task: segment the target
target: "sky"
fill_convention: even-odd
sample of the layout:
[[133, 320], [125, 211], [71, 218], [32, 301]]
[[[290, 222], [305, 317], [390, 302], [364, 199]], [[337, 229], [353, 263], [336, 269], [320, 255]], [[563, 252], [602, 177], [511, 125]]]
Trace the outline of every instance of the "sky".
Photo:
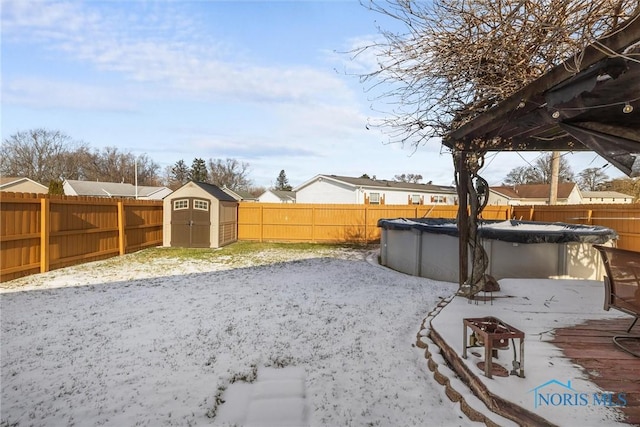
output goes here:
[[[249, 177], [256, 186], [272, 187], [283, 169], [294, 188], [318, 174], [357, 176], [364, 174], [386, 180], [403, 173], [421, 174], [424, 182], [453, 186], [453, 165], [450, 153], [436, 139], [416, 148], [389, 142], [389, 136], [383, 130], [366, 125], [380, 115], [376, 95], [360, 82], [358, 75], [374, 69], [375, 57], [371, 54], [354, 57], [349, 52], [380, 37], [378, 27], [402, 33], [399, 22], [368, 9], [355, 0], [315, 1], [146, 1], [142, 0], [90, 1], [1, 0], [2, 88], [2, 141], [19, 131], [37, 128], [58, 130], [97, 149], [109, 146], [138, 155], [145, 154], [165, 169], [181, 159], [190, 165], [194, 158], [236, 159], [249, 164]], [[489, 155], [480, 174], [492, 185], [499, 185], [512, 168], [531, 165], [541, 153], [502, 153]], [[601, 167], [607, 163], [594, 153], [566, 153], [569, 164], [576, 173], [588, 167]], [[623, 175], [611, 166], [603, 170], [612, 178]]]

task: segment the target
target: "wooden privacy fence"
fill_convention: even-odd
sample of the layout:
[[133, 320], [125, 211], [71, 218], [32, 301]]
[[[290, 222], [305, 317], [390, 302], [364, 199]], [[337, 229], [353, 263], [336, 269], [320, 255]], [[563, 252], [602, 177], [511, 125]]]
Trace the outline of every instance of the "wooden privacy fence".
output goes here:
[[162, 202], [125, 199], [49, 195], [5, 192], [0, 194], [0, 282], [22, 276], [136, 251], [143, 248], [162, 244]]
[[[261, 203], [244, 202], [239, 204], [238, 217], [238, 240], [306, 242], [359, 242], [364, 243], [375, 242], [380, 239], [380, 231], [376, 225], [380, 218], [456, 218], [458, 206], [448, 205], [356, 205], [336, 204], [332, 205]], [[545, 205], [523, 206], [487, 206], [483, 212], [483, 219], [490, 220], [495, 219], [499, 220], [512, 219], [543, 222], [560, 222], [577, 224], [602, 226], [614, 229], [620, 235], [616, 246], [626, 249], [640, 251], [640, 204], [595, 204], [591, 205], [561, 205], [549, 206]]]
[[[0, 193], [0, 282], [30, 274], [132, 252], [147, 247], [162, 245], [163, 228], [162, 201], [38, 195], [21, 193]], [[369, 243], [380, 241], [380, 232], [376, 222], [383, 218], [456, 218], [458, 206], [448, 205], [400, 205], [296, 204], [241, 202], [238, 208], [238, 240], [297, 242], [346, 242]], [[486, 206], [482, 218], [502, 220], [511, 218], [523, 220], [605, 226], [616, 230], [619, 236], [618, 247], [640, 252], [640, 204], [597, 205], [516, 206]]]
[[512, 206], [512, 218], [541, 222], [560, 222], [577, 224], [603, 226], [615, 230], [618, 234], [617, 247], [640, 252], [640, 204], [601, 204], [579, 205], [562, 205], [548, 206], [544, 205], [528, 206]]
[[[350, 242], [367, 243], [380, 241], [380, 230], [377, 226], [378, 220], [384, 218], [456, 218], [458, 206], [452, 205], [381, 205], [335, 204], [294, 204], [241, 202], [238, 209], [238, 240], [302, 242]], [[484, 212], [484, 219], [508, 219], [510, 212], [508, 206], [488, 206]]]

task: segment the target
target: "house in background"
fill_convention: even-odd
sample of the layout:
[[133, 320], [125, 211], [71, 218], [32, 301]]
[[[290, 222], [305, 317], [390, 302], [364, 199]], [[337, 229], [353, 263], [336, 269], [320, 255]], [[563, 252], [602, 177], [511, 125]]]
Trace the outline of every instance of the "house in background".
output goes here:
[[296, 194], [297, 203], [355, 204], [394, 205], [414, 205], [445, 204], [452, 205], [457, 204], [457, 195], [455, 187], [426, 184], [420, 184], [365, 178], [359, 178], [331, 175], [318, 175], [293, 189]]
[[634, 197], [630, 195], [613, 191], [583, 191], [582, 194], [583, 199], [583, 203], [588, 204], [617, 204], [634, 203]]
[[259, 202], [268, 203], [296, 203], [296, 194], [294, 191], [272, 190], [267, 190], [257, 198]]
[[48, 194], [48, 187], [30, 179], [25, 177], [0, 177], [0, 191], [5, 192], [21, 192], [25, 193]]
[[[549, 204], [550, 184], [521, 184], [523, 185], [505, 186], [495, 186], [490, 187], [489, 198], [488, 205], [545, 205]], [[582, 204], [582, 196], [576, 183], [559, 183], [557, 193], [557, 204], [563, 205], [570, 204]]]
[[137, 186], [127, 183], [117, 183], [93, 181], [66, 180], [62, 183], [65, 195], [87, 196], [98, 197], [114, 197], [131, 198], [145, 200], [160, 200], [172, 193], [171, 189], [162, 186], [158, 187], [150, 186]]
[[249, 192], [245, 190], [232, 190], [225, 186], [220, 189], [235, 199], [235, 200], [239, 201], [254, 202], [258, 201], [258, 198], [254, 196]]

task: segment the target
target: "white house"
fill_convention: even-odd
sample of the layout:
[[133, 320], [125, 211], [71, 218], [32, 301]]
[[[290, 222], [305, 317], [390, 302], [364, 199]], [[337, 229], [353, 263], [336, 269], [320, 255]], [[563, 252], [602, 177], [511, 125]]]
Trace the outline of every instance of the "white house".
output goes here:
[[21, 192], [28, 193], [47, 194], [49, 189], [44, 185], [25, 177], [0, 177], [0, 191], [5, 192]]
[[444, 204], [453, 205], [457, 203], [457, 194], [454, 187], [428, 184], [420, 184], [364, 178], [359, 178], [331, 175], [318, 175], [293, 189], [296, 194], [296, 203], [352, 204], [409, 205], [413, 204], [417, 205]]
[[586, 191], [582, 192], [583, 203], [588, 204], [617, 204], [634, 203], [634, 197], [630, 195], [613, 191]]
[[294, 191], [272, 190], [267, 190], [257, 198], [259, 202], [272, 203], [296, 203], [296, 194]]
[[[489, 198], [488, 205], [545, 205], [549, 204], [550, 184], [522, 184], [522, 185], [490, 187]], [[576, 183], [559, 183], [557, 191], [557, 204], [563, 205], [570, 204], [582, 204], [582, 196]]]
[[172, 190], [166, 187], [142, 186], [137, 186], [127, 183], [118, 183], [91, 181], [66, 180], [62, 183], [65, 195], [87, 196], [100, 197], [114, 197], [135, 198], [145, 200], [161, 200], [168, 195], [172, 193]]

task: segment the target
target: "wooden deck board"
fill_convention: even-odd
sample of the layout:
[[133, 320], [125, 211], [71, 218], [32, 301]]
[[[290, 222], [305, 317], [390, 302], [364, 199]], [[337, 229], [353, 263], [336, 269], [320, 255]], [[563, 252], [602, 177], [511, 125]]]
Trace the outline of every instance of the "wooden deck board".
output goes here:
[[[640, 358], [631, 355], [618, 348], [612, 341], [614, 335], [627, 335], [626, 331], [631, 323], [631, 317], [601, 320], [592, 320], [572, 327], [557, 329], [554, 338], [551, 342], [560, 348], [567, 357], [584, 369], [590, 380], [604, 390], [620, 393], [625, 393], [627, 398], [627, 406], [620, 408], [626, 418], [626, 422], [633, 425], [640, 425]], [[640, 334], [640, 327], [636, 326], [630, 333], [634, 334]]]

